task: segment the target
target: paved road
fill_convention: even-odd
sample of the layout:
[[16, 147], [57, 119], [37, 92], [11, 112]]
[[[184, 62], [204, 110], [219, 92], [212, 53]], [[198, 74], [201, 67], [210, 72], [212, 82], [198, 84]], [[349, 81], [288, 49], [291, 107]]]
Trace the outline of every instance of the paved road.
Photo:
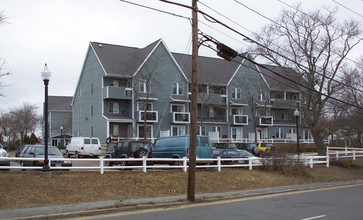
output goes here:
[[346, 219], [363, 219], [363, 210], [362, 206], [363, 202], [363, 184], [352, 186], [341, 186], [328, 189], [320, 189], [269, 195], [262, 195], [254, 197], [208, 203], [191, 204], [176, 208], [171, 208], [147, 210], [141, 210], [84, 218], [82, 219], [104, 219], [108, 220], [125, 219], [135, 220], [168, 219], [204, 219], [208, 220], [231, 219], [247, 219], [251, 220], [258, 219], [280, 220], [285, 219], [302, 219], [300, 220], [321, 219], [337, 220]]

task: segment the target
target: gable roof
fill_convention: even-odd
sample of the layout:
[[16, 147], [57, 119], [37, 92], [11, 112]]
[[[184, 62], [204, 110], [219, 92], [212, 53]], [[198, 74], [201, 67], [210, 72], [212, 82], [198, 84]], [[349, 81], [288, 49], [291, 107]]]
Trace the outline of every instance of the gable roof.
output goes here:
[[[285, 67], [276, 66], [272, 65], [264, 64], [259, 69], [261, 73], [265, 78], [267, 82], [272, 90], [298, 90], [299, 88], [296, 83], [294, 83], [289, 80], [288, 79], [295, 81], [300, 81], [299, 79], [300, 77], [298, 73], [291, 68]], [[277, 73], [283, 76], [280, 76], [275, 73]], [[289, 79], [283, 78], [286, 77]]]
[[[237, 69], [240, 64], [239, 62], [230, 62], [223, 59], [217, 58], [199, 56], [198, 71], [198, 78], [200, 83], [205, 84], [211, 84], [226, 85]], [[193, 80], [192, 79], [192, 55], [189, 55], [177, 53], [172, 53], [175, 59], [185, 74], [189, 81]]]
[[107, 74], [112, 74], [126, 76], [131, 77], [135, 73], [138, 68], [144, 61], [160, 40], [158, 40], [144, 48], [140, 49], [141, 48], [130, 47], [115, 45], [96, 42], [92, 42], [90, 43], [103, 67]]
[[48, 110], [51, 111], [72, 111], [72, 107], [71, 104], [73, 97], [71, 96], [48, 96]]

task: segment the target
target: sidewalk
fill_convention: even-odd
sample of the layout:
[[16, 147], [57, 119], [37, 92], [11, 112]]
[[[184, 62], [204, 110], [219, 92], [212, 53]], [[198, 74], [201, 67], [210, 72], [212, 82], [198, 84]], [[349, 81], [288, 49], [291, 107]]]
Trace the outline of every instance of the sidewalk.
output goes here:
[[[11, 210], [1, 210], [0, 215], [0, 219], [62, 219], [82, 216], [86, 216], [124, 211], [138, 209], [144, 209], [160, 207], [174, 206], [191, 203], [186, 199], [186, 195], [182, 195], [180, 196], [176, 196], [152, 198], [136, 199], [130, 199], [123, 201], [112, 200], [108, 201], [94, 202], [66, 205], [62, 205], [42, 207]], [[213, 201], [224, 199], [225, 200], [235, 198], [239, 198], [278, 193], [304, 190], [356, 184], [363, 184], [363, 179], [358, 180], [331, 182], [296, 185], [284, 186], [267, 188], [252, 190], [248, 190], [224, 193], [197, 194], [196, 198], [198, 202]]]

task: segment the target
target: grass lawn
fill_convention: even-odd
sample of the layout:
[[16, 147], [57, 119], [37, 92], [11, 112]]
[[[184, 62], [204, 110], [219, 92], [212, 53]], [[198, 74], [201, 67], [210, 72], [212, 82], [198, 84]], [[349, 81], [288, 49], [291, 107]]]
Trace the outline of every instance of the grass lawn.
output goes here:
[[[188, 174], [179, 169], [175, 170], [159, 169], [161, 170], [148, 170], [147, 174], [139, 170], [131, 170], [109, 171], [102, 175], [98, 172], [52, 172], [52, 178], [45, 178], [39, 175], [38, 171], [9, 172], [5, 171], [0, 172], [0, 193], [1, 197], [0, 204], [0, 209], [11, 209], [75, 203], [100, 201], [109, 200], [122, 200], [129, 192], [133, 184], [137, 181], [136, 185], [133, 190], [127, 198], [145, 198], [178, 195], [185, 195], [187, 191], [187, 184]], [[245, 168], [224, 168], [220, 173], [215, 169], [198, 169], [196, 175], [196, 193], [209, 193], [226, 192], [277, 186], [321, 182], [337, 181], [357, 179], [363, 178], [363, 159], [358, 159], [351, 164], [349, 168], [342, 163], [333, 163], [328, 169], [324, 166], [316, 166], [312, 169], [308, 168], [304, 175], [286, 175], [275, 171], [255, 170], [251, 171]]]

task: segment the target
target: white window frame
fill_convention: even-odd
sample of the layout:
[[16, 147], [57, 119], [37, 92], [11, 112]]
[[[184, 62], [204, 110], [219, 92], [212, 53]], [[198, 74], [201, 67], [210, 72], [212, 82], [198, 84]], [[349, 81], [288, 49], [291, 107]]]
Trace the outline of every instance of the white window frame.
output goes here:
[[149, 81], [149, 89], [150, 91], [147, 91], [146, 80], [140, 79], [139, 82], [139, 92], [144, 93], [149, 93], [151, 92], [151, 85]]
[[174, 82], [173, 85], [172, 90], [172, 94], [175, 95], [182, 95], [183, 93], [183, 84], [179, 82]]
[[[171, 126], [171, 136], [176, 136], [183, 135], [187, 134], [185, 133], [186, 131], [186, 127], [183, 125], [175, 125]], [[178, 129], [177, 130], [176, 134], [174, 134], [174, 128]]]
[[220, 139], [222, 136], [222, 127], [220, 126], [212, 126], [211, 129], [212, 132], [218, 132], [219, 134]]
[[[153, 103], [151, 102], [137, 102], [137, 111], [142, 111], [146, 110], [143, 108], [142, 109], [140, 105], [144, 105], [146, 104], [147, 111], [152, 111], [153, 109]], [[147, 108], [150, 106], [150, 109]]]
[[[171, 104], [171, 107], [170, 112], [186, 112], [185, 109], [185, 105], [183, 104]], [[177, 106], [179, 108], [180, 106], [182, 110], [180, 111], [173, 111], [173, 106]]]
[[[108, 113], [116, 114], [120, 113], [119, 103], [117, 102], [109, 102], [108, 105]], [[112, 103], [112, 112], [110, 106]]]
[[241, 88], [233, 88], [234, 91], [232, 91], [232, 98], [235, 99], [241, 99]]

